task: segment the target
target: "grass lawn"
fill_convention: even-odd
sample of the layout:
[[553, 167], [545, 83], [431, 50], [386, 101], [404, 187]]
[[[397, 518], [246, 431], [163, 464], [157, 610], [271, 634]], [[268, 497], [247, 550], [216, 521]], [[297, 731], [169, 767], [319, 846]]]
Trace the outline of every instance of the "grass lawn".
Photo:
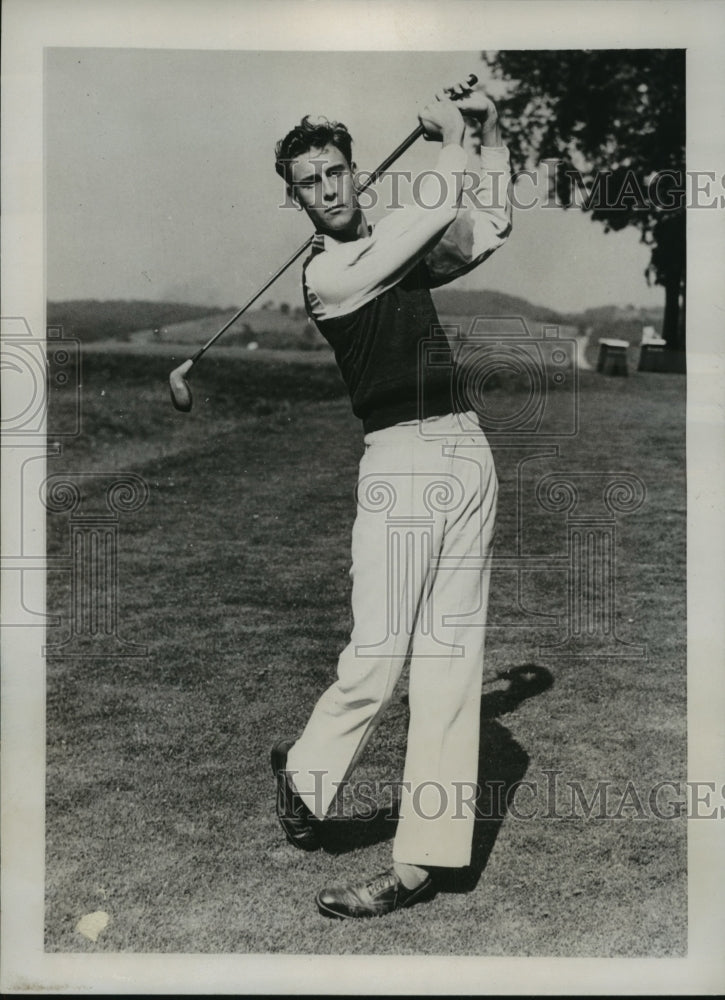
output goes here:
[[[388, 865], [394, 824], [383, 801], [377, 820], [331, 822], [326, 851], [304, 856], [285, 843], [275, 817], [268, 749], [275, 738], [299, 733], [319, 693], [333, 679], [336, 660], [349, 635], [349, 548], [361, 435], [334, 368], [317, 360], [209, 356], [194, 375], [195, 409], [186, 416], [171, 409], [165, 381], [173, 362], [161, 354], [86, 350], [84, 357], [82, 434], [49, 461], [49, 472], [135, 472], [150, 484], [149, 503], [119, 520], [119, 631], [123, 639], [146, 645], [148, 656], [136, 658], [49, 658], [47, 676], [47, 950], [81, 952], [263, 952], [547, 956], [666, 956], [686, 953], [686, 818], [657, 819], [630, 804], [615, 818], [570, 809], [569, 783], [578, 782], [590, 801], [598, 782], [608, 782], [612, 812], [631, 781], [643, 801], [656, 782], [686, 780], [684, 378], [649, 373], [614, 379], [582, 372], [581, 431], [552, 454], [522, 466], [522, 449], [495, 447], [501, 489], [498, 555], [512, 554], [520, 541], [532, 555], [566, 555], [564, 516], [541, 513], [526, 483], [554, 470], [636, 473], [647, 488], [643, 508], [617, 520], [617, 628], [620, 639], [647, 647], [644, 659], [545, 655], [562, 632], [532, 612], [563, 614], [567, 581], [560, 564], [515, 578], [508, 569], [494, 574], [482, 709], [481, 778], [508, 788], [523, 778], [536, 784], [541, 806], [531, 819], [531, 793], [477, 824], [472, 870], [446, 879], [434, 900], [382, 920], [335, 922], [317, 915], [313, 894], [334, 879], [377, 873]], [[369, 780], [401, 777], [408, 710], [403, 685], [366, 752], [355, 777]], [[64, 615], [59, 637], [68, 632], [69, 575], [49, 573], [49, 611]], [[75, 930], [79, 917], [101, 909], [111, 921], [94, 944]], [[50, 554], [68, 551], [68, 515], [49, 517]], [[528, 666], [527, 679], [509, 689], [496, 672]], [[546, 790], [556, 770], [560, 809], [548, 816]], [[53, 400], [56, 415], [71, 403], [61, 396]]]

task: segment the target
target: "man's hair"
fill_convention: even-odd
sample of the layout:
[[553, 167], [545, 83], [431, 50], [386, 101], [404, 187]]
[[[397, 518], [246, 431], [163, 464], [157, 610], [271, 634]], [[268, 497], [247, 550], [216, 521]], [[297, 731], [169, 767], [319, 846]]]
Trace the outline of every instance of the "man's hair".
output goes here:
[[275, 170], [289, 185], [290, 181], [289, 167], [292, 159], [314, 148], [322, 148], [329, 144], [335, 146], [344, 156], [348, 164], [352, 164], [352, 138], [346, 126], [340, 122], [331, 122], [324, 118], [318, 118], [313, 122], [307, 114], [297, 126], [275, 145]]

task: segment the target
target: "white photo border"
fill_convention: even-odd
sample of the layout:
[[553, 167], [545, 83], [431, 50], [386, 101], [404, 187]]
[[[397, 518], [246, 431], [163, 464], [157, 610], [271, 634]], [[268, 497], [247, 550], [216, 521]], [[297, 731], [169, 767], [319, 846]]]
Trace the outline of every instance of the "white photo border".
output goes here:
[[[393, 0], [382, 5], [369, 0], [54, 0], [4, 0], [2, 42], [2, 308], [4, 316], [23, 316], [41, 340], [45, 329], [43, 174], [43, 50], [50, 45], [196, 49], [468, 50], [477, 36], [483, 48], [687, 48], [688, 169], [705, 171], [723, 166], [725, 71], [721, 45], [725, 30], [725, 4], [719, 0], [566, 0], [508, 0]], [[420, 994], [683, 994], [719, 992], [725, 983], [721, 936], [725, 922], [723, 865], [725, 834], [724, 822], [689, 821], [689, 949], [683, 959], [548, 959], [544, 958], [154, 954], [56, 954], [43, 951], [44, 898], [45, 670], [41, 655], [27, 646], [19, 629], [3, 630], [2, 718], [3, 752], [2, 983], [3, 992], [194, 993], [265, 993], [322, 994], [342, 991]], [[722, 210], [691, 212], [688, 227], [688, 621], [689, 779], [722, 782], [725, 751], [723, 680], [725, 601], [723, 399], [725, 290], [725, 246]], [[10, 538], [18, 523], [11, 484], [3, 477], [3, 538]], [[23, 511], [44, 532], [44, 516], [39, 507]], [[43, 586], [32, 597], [43, 606]]]

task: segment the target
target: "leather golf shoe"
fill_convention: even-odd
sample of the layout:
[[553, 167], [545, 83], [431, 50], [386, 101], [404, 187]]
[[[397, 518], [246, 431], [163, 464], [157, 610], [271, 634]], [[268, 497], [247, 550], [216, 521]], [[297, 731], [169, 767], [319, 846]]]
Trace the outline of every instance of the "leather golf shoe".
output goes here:
[[315, 826], [318, 822], [298, 794], [286, 769], [287, 755], [294, 742], [290, 740], [283, 740], [274, 745], [271, 754], [271, 765], [277, 784], [276, 807], [277, 815], [288, 842], [297, 848], [307, 851], [317, 850], [321, 846]]
[[407, 889], [394, 870], [390, 869], [363, 882], [328, 887], [317, 893], [316, 902], [320, 913], [325, 916], [340, 919], [382, 916], [394, 911], [409, 907], [433, 894], [433, 880], [430, 874], [423, 883], [414, 889]]

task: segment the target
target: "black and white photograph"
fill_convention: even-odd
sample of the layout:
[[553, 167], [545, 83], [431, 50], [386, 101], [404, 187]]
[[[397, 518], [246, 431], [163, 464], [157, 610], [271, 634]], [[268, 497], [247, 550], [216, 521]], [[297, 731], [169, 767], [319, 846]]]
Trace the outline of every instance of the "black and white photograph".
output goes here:
[[386, 994], [719, 993], [722, 989], [725, 703], [723, 692], [723, 145], [722, 3], [636, 2], [232, 2], [8, 2], [3, 6], [2, 463], [3, 992]]

